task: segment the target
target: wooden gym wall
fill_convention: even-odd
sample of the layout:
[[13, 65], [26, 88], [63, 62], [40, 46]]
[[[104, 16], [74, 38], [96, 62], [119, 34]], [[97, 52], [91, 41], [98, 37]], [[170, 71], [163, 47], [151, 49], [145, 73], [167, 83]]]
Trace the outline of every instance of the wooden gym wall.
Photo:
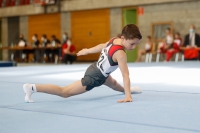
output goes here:
[[62, 41], [61, 38], [61, 32], [60, 32], [61, 30], [60, 13], [56, 13], [54, 14], [47, 14], [37, 15], [33, 15], [28, 17], [28, 37], [29, 41], [32, 41], [32, 37], [34, 33], [38, 34], [38, 38], [40, 41], [41, 43], [41, 36], [44, 34], [46, 34], [48, 39], [50, 39], [51, 42], [51, 36], [54, 35], [61, 41]]
[[[71, 29], [72, 41], [76, 46], [76, 50], [78, 51], [84, 48], [89, 48], [99, 44], [107, 42], [110, 38], [110, 10], [108, 9], [102, 9], [98, 10], [94, 10], [80, 11], [71, 12]], [[99, 53], [97, 54], [95, 54], [77, 57], [79, 58], [76, 60], [83, 61], [93, 61], [98, 59], [99, 55]]]

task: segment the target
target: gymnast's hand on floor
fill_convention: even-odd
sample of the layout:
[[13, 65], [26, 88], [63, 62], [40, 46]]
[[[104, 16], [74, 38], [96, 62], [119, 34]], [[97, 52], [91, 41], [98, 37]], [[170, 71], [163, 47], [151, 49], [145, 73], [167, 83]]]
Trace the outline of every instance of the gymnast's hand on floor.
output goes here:
[[132, 102], [132, 98], [124, 98], [126, 99], [118, 100], [119, 103], [128, 102]]
[[85, 55], [89, 54], [89, 50], [87, 49], [84, 49], [80, 50], [77, 54], [77, 56]]

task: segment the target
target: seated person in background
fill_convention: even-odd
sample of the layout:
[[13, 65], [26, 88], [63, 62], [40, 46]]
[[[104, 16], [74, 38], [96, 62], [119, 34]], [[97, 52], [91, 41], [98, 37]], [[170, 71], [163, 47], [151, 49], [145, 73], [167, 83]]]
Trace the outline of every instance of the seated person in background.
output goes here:
[[44, 58], [48, 57], [47, 58], [47, 61], [50, 62], [50, 55], [52, 52], [52, 50], [47, 48], [50, 47], [51, 47], [49, 39], [48, 40], [46, 34], [43, 34], [41, 38], [42, 44], [43, 47], [47, 47], [46, 48], [43, 53], [44, 53]]
[[157, 52], [162, 53], [166, 53], [166, 52], [170, 47], [171, 49], [171, 47], [173, 43], [173, 35], [170, 28], [167, 28], [166, 31], [166, 36], [163, 41], [159, 43], [158, 50]]
[[141, 60], [142, 55], [147, 54], [145, 53], [150, 53], [152, 48], [152, 43], [151, 36], [147, 36], [145, 46], [145, 48], [141, 50], [139, 50], [138, 55], [136, 62], [140, 62]]
[[[23, 50], [21, 51], [16, 51], [15, 54], [15, 60], [19, 60], [20, 59], [25, 60], [25, 57], [27, 57], [28, 51], [27, 50]], [[26, 47], [27, 45], [27, 43], [25, 39], [24, 40], [24, 35], [22, 34], [20, 34], [18, 43], [15, 45], [18, 47]]]
[[76, 49], [74, 45], [72, 44], [70, 39], [68, 39], [67, 43], [63, 44], [62, 49], [62, 54], [63, 62], [67, 64], [69, 62], [71, 64], [75, 61], [76, 61], [77, 56], [76, 55]]
[[[52, 35], [51, 38], [52, 38], [51, 42], [51, 46], [54, 47], [61, 47], [61, 43], [59, 39], [57, 39], [55, 35]], [[57, 57], [57, 60], [60, 54], [60, 48], [54, 48], [52, 51], [52, 56], [51, 60], [54, 61]]]
[[184, 47], [186, 48], [185, 52], [184, 56], [185, 54], [185, 60], [197, 60], [199, 58], [200, 60], [199, 55], [200, 55], [197, 50], [195, 50], [196, 47], [200, 47], [200, 38], [199, 34], [195, 33], [195, 26], [193, 25], [191, 25], [189, 29], [189, 34], [186, 35], [184, 41]]
[[56, 47], [57, 46], [61, 46], [61, 43], [59, 39], [57, 39], [55, 35], [52, 35], [51, 38], [52, 39], [51, 42], [51, 46]]
[[185, 36], [184, 45], [186, 48], [191, 48], [200, 47], [200, 38], [199, 34], [195, 33], [195, 26], [193, 25], [191, 25], [189, 30], [189, 34], [188, 34]]
[[24, 35], [22, 34], [20, 34], [19, 39], [19, 41], [17, 45], [19, 47], [25, 47], [26, 45], [26, 40], [24, 39]]
[[170, 49], [166, 51], [166, 60], [167, 62], [170, 61], [170, 60], [174, 53], [180, 52], [180, 48], [182, 45], [182, 40], [180, 36], [180, 33], [177, 32], [175, 35], [175, 38], [173, 42], [173, 48], [170, 48]]
[[[32, 37], [32, 42], [33, 40], [32, 45], [34, 47], [38, 47], [36, 48], [40, 47], [40, 42], [38, 38], [38, 35], [36, 34], [35, 33]], [[39, 49], [35, 49], [34, 52], [34, 58], [36, 62], [40, 62], [41, 60], [42, 54], [41, 56], [41, 51]]]
[[35, 33], [32, 37], [32, 42], [33, 40], [32, 45], [35, 47], [39, 47], [40, 43], [39, 38], [38, 40], [38, 35], [36, 34]]
[[68, 33], [66, 32], [64, 32], [62, 37], [63, 39], [62, 45], [63, 44], [67, 43], [68, 37]]

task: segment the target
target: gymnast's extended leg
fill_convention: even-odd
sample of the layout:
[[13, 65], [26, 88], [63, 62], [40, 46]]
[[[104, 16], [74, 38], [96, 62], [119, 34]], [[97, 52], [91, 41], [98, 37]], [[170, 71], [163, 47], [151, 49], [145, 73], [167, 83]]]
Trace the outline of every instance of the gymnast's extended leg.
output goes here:
[[48, 84], [25, 84], [23, 85], [23, 89], [26, 95], [25, 96], [25, 101], [28, 102], [33, 102], [33, 100], [31, 100], [31, 95], [35, 92], [39, 92], [51, 94], [60, 96], [66, 98], [71, 96], [76, 95], [83, 93], [87, 91], [85, 86], [82, 85], [81, 80], [79, 80], [67, 86], [63, 87], [57, 86], [58, 85]]

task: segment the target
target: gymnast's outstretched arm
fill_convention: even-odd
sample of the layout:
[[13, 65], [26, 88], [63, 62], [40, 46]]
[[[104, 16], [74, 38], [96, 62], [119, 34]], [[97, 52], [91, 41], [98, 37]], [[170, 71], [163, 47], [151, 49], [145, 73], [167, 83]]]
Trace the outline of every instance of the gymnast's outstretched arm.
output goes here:
[[90, 54], [97, 53], [101, 52], [102, 49], [106, 47], [107, 43], [104, 43], [100, 44], [91, 48], [87, 49], [88, 48], [85, 48], [81, 50], [77, 53], [77, 56], [85, 55]]

